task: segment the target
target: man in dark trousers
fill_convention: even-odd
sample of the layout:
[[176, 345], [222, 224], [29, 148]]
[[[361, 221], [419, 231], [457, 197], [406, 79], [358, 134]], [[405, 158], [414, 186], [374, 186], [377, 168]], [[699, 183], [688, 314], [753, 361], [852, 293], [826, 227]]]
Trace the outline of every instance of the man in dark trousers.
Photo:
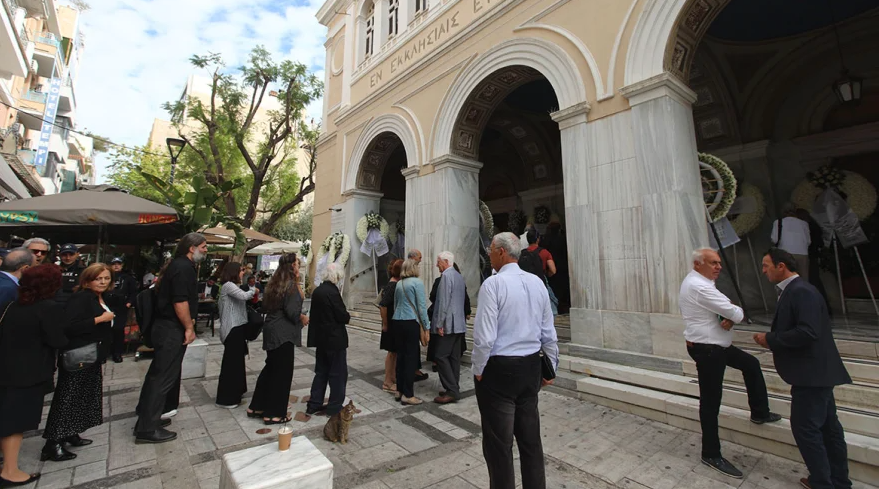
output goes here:
[[72, 243], [68, 243], [61, 246], [59, 256], [61, 261], [62, 277], [62, 286], [56, 296], [56, 301], [61, 304], [66, 305], [70, 296], [74, 293], [74, 289], [79, 285], [79, 277], [85, 267], [81, 262], [77, 246]]
[[163, 428], [172, 422], [161, 418], [168, 394], [180, 379], [182, 363], [187, 345], [196, 340], [195, 325], [198, 302], [196, 264], [204, 260], [207, 253], [206, 237], [198, 233], [189, 233], [180, 240], [175, 251], [175, 257], [161, 278], [157, 289], [155, 318], [152, 326], [151, 337], [155, 353], [144, 382], [137, 408], [138, 420], [135, 426], [136, 443], [163, 443], [177, 438], [176, 433]]
[[124, 349], [124, 331], [127, 321], [129, 309], [134, 305], [138, 291], [138, 284], [134, 276], [123, 270], [124, 261], [123, 257], [114, 257], [111, 262], [111, 269], [113, 273], [114, 285], [112, 292], [112, 306], [116, 319], [113, 323], [112, 334], [112, 358], [115, 363], [121, 363]]
[[755, 333], [753, 338], [756, 343], [772, 351], [776, 368], [783, 380], [791, 386], [791, 429], [800, 452], [810, 473], [809, 477], [801, 479], [800, 483], [807, 489], [839, 489], [852, 487], [848, 472], [847, 448], [843, 428], [838, 420], [833, 390], [835, 386], [852, 382], [840, 356], [833, 338], [826, 302], [816, 288], [797, 274], [797, 260], [788, 252], [776, 248], [771, 250], [763, 257], [762, 268], [769, 281], [775, 284], [779, 298], [770, 333]]

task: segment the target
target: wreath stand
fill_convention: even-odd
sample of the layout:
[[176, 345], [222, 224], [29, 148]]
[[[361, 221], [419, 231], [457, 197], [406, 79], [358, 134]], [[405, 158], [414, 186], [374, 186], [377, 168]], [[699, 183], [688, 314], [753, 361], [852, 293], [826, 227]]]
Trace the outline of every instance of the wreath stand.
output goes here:
[[[737, 277], [733, 275], [732, 271], [727, 268], [727, 273], [730, 277], [735, 291], [739, 300], [744, 313], [745, 318], [744, 321], [749, 324], [752, 324], [751, 318], [749, 313], [738, 283]], [[729, 263], [726, 254], [722, 245], [720, 237], [713, 222], [711, 220], [707, 208], [706, 209], [706, 215], [708, 224], [717, 243], [718, 247], [718, 252], [723, 262]]]
[[[760, 272], [756, 264], [757, 262], [749, 235], [744, 238], [748, 245], [751, 261], [763, 304], [764, 313], [768, 313], [768, 304], [766, 300], [764, 289], [760, 277]], [[737, 248], [734, 244], [733, 249], [733, 260], [735, 271], [735, 281], [740, 288], [740, 283], [739, 279], [740, 275], [739, 270], [737, 254]]]
[[[847, 310], [841, 275], [841, 270], [838, 253], [838, 240], [835, 231], [832, 238], [837, 275], [837, 279], [841, 301], [842, 311], [844, 316], [847, 316]], [[862, 259], [856, 244], [853, 247], [859, 266], [862, 275], [872, 303], [877, 316], [879, 316], [879, 306], [877, 302], [864, 267]]]
[[374, 246], [371, 251], [372, 264], [374, 279], [374, 283], [376, 294], [377, 296], [379, 293], [378, 281], [377, 262]]

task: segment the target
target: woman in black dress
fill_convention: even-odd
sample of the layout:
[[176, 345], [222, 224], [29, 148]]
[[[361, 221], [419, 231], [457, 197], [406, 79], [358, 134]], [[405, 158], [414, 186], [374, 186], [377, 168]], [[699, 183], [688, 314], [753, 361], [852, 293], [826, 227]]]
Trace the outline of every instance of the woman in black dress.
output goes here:
[[[41, 456], [42, 461], [50, 460], [58, 462], [74, 459], [77, 455], [66, 450], [64, 444], [79, 447], [89, 445], [93, 441], [79, 437], [80, 433], [103, 423], [102, 404], [102, 357], [95, 363], [75, 371], [66, 370], [59, 359], [58, 380], [43, 436], [46, 440]], [[110, 268], [102, 263], [94, 263], [81, 272], [79, 286], [68, 302], [65, 313], [69, 321], [65, 333], [69, 341], [65, 352], [97, 343], [101, 354], [100, 342], [109, 335], [115, 318], [104, 298], [104, 294], [113, 288]]]
[[264, 367], [259, 376], [250, 406], [247, 411], [249, 417], [262, 417], [266, 425], [287, 423], [292, 419], [287, 416], [287, 409], [293, 376], [295, 346], [301, 346], [301, 332], [303, 327], [308, 325], [309, 318], [301, 313], [304, 297], [300, 282], [300, 264], [296, 254], [289, 254], [281, 257], [277, 271], [273, 275], [266, 287], [266, 292], [263, 298], [262, 311], [267, 314], [262, 332], [263, 338], [263, 348], [267, 353]]
[[40, 475], [25, 473], [18, 468], [18, 456], [24, 432], [36, 430], [41, 422], [44, 395], [52, 386], [54, 364], [54, 350], [67, 346], [67, 339], [64, 334], [65, 316], [63, 308], [54, 301], [55, 294], [61, 287], [61, 270], [57, 265], [48, 264], [25, 269], [19, 283], [19, 296], [16, 302], [9, 303], [0, 322], [0, 445], [4, 457], [2, 471], [0, 475], [0, 488], [13, 484], [23, 485], [38, 479]]
[[383, 391], [394, 394], [396, 391], [396, 349], [394, 343], [394, 335], [392, 327], [394, 310], [395, 289], [400, 276], [403, 260], [397, 259], [389, 264], [388, 268], [388, 272], [390, 279], [389, 283], [383, 288], [379, 304], [382, 322], [382, 331], [380, 339], [380, 349], [387, 351], [385, 362], [385, 378], [382, 387]]

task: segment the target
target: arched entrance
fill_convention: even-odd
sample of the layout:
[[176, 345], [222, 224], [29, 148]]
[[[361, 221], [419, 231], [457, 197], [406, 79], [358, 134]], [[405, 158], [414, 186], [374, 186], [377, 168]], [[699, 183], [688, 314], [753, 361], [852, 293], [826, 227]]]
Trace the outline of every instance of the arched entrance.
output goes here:
[[[458, 157], [479, 162], [482, 166], [478, 174], [478, 197], [489, 208], [496, 233], [509, 231], [522, 236], [528, 228], [537, 230], [540, 237], [540, 246], [552, 254], [550, 285], [559, 301], [559, 312], [566, 313], [570, 308], [570, 287], [568, 268], [560, 127], [549, 115], [558, 111], [559, 102], [551, 83], [537, 70], [526, 66], [514, 65], [497, 70], [483, 79], [465, 100], [454, 127], [452, 143], [453, 154]], [[480, 276], [483, 280], [492, 273], [486, 254], [482, 253]], [[488, 243], [491, 234], [483, 228], [481, 235], [483, 246]]]

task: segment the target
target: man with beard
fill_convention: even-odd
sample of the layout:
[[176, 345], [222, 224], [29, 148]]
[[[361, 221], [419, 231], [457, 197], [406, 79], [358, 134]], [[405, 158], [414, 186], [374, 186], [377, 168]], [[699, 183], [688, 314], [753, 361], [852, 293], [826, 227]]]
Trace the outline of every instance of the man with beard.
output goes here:
[[70, 296], [74, 293], [74, 289], [79, 285], [80, 280], [80, 275], [86, 267], [81, 263], [78, 249], [74, 243], [68, 243], [61, 246], [59, 254], [61, 262], [62, 276], [62, 287], [59, 291], [55, 301], [65, 306]]
[[111, 262], [111, 269], [113, 273], [114, 287], [112, 291], [113, 306], [113, 311], [116, 315], [116, 319], [113, 324], [111, 336], [112, 344], [112, 358], [115, 363], [121, 363], [124, 346], [124, 330], [127, 322], [128, 312], [135, 302], [138, 289], [137, 281], [130, 273], [123, 271], [124, 258], [120, 257], [115, 257]]
[[137, 408], [138, 420], [135, 426], [136, 443], [163, 443], [176, 439], [177, 433], [164, 429], [172, 422], [161, 418], [166, 399], [171, 390], [180, 379], [182, 363], [187, 345], [196, 340], [195, 325], [198, 303], [196, 264], [205, 259], [207, 252], [206, 238], [200, 233], [189, 233], [180, 240], [175, 251], [175, 256], [158, 282], [156, 294], [156, 309], [151, 334], [154, 351], [154, 358], [147, 372]]

